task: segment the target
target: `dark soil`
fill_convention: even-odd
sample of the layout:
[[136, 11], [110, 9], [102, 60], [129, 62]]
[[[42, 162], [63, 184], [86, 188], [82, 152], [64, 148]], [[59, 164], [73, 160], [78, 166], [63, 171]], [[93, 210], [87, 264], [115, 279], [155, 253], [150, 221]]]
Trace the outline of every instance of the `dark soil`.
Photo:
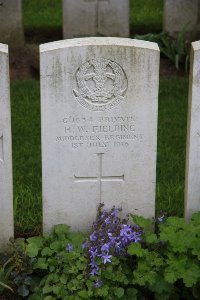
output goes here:
[[7, 293], [4, 294], [6, 295], [0, 295], [0, 300], [19, 300], [26, 299], [21, 297], [20, 297], [15, 294]]
[[10, 72], [10, 76], [11, 80], [24, 79], [39, 78], [39, 45], [31, 44], [27, 44], [24, 48], [14, 49], [9, 49], [9, 54]]
[[[11, 80], [24, 79], [39, 79], [39, 45], [37, 44], [27, 44], [24, 48], [16, 49], [9, 49], [10, 71], [10, 76]], [[185, 77], [186, 75], [184, 68], [183, 68], [178, 71], [176, 69], [173, 63], [169, 60], [161, 57], [160, 66], [160, 76], [163, 77], [171, 77], [176, 76], [181, 77]]]

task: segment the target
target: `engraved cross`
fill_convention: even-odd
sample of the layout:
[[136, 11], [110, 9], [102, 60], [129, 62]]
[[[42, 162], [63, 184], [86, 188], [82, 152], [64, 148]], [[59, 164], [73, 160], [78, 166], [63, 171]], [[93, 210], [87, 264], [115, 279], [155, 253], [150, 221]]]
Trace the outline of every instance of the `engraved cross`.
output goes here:
[[83, 176], [80, 177], [75, 175], [74, 174], [75, 182], [79, 183], [88, 182], [97, 182], [99, 185], [99, 189], [100, 201], [101, 204], [102, 200], [102, 182], [124, 182], [124, 174], [119, 176], [114, 175], [112, 176], [103, 176], [102, 164], [103, 160], [103, 153], [97, 153], [97, 154], [99, 161], [99, 171], [98, 176], [87, 176], [89, 177]]

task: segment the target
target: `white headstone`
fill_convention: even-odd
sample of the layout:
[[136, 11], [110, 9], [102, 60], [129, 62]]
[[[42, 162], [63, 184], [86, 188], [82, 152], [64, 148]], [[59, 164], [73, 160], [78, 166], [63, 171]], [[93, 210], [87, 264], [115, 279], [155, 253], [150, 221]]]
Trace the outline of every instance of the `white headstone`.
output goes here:
[[20, 0], [1, 0], [0, 3], [0, 42], [8, 44], [11, 47], [18, 47], [23, 46], [24, 42], [23, 24], [22, 21], [22, 1]]
[[168, 32], [172, 37], [177, 37], [178, 35], [183, 29], [186, 25], [186, 37], [192, 39], [195, 35], [198, 29], [198, 1], [200, 0], [164, 0], [164, 18], [163, 22], [164, 27], [164, 31]]
[[155, 204], [156, 158], [157, 124], [158, 79], [159, 69], [159, 49], [156, 43], [120, 38], [85, 38], [81, 39], [67, 40], [41, 45], [41, 104], [42, 126], [42, 157], [43, 179], [43, 214], [44, 230], [49, 231], [55, 223], [67, 223], [75, 230], [86, 230], [95, 219], [98, 203], [105, 203], [105, 207], [122, 206], [125, 211], [150, 217], [154, 216]]
[[190, 68], [190, 85], [189, 89], [188, 120], [187, 145], [186, 166], [185, 198], [185, 215], [186, 219], [189, 219], [193, 213], [200, 210], [200, 41], [192, 43], [191, 53]]
[[0, 44], [0, 250], [5, 247], [8, 242], [9, 237], [13, 236], [13, 203], [12, 180], [12, 165], [11, 142], [11, 130], [10, 107], [9, 82], [8, 54], [8, 49], [7, 45]]
[[63, 0], [63, 37], [66, 38], [80, 37], [91, 36], [105, 36], [128, 37], [129, 35], [129, 0], [67, 0]]

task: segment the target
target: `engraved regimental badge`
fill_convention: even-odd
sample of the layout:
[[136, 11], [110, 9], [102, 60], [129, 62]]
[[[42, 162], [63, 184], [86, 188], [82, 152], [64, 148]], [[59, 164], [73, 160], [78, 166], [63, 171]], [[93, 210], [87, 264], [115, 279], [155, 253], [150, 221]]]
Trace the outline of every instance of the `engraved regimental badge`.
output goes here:
[[77, 89], [73, 90], [75, 96], [77, 100], [81, 105], [90, 110], [97, 111], [104, 111], [110, 109], [114, 107], [124, 100], [124, 96], [126, 92], [128, 84], [126, 75], [124, 71], [120, 65], [108, 59], [101, 58], [97, 58], [86, 62], [77, 70], [75, 75], [76, 77]]

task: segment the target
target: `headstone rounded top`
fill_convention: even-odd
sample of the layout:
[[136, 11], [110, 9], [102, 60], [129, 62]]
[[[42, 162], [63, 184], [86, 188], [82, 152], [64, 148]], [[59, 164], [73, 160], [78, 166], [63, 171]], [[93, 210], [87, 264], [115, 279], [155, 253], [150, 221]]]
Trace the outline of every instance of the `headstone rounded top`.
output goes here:
[[144, 48], [146, 49], [159, 51], [159, 47], [158, 47], [157, 43], [135, 39], [125, 38], [105, 37], [92, 37], [88, 38], [79, 38], [69, 39], [53, 42], [48, 43], [40, 45], [40, 52], [43, 52], [69, 47], [87, 46], [92, 45], [97, 46], [108, 45], [112, 46], [114, 45], [119, 46], [123, 46], [127, 47], [130, 46], [138, 48]]
[[0, 43], [0, 52], [3, 52], [8, 53], [8, 45]]
[[200, 41], [196, 41], [191, 43], [192, 47], [194, 50], [195, 51], [200, 50]]

